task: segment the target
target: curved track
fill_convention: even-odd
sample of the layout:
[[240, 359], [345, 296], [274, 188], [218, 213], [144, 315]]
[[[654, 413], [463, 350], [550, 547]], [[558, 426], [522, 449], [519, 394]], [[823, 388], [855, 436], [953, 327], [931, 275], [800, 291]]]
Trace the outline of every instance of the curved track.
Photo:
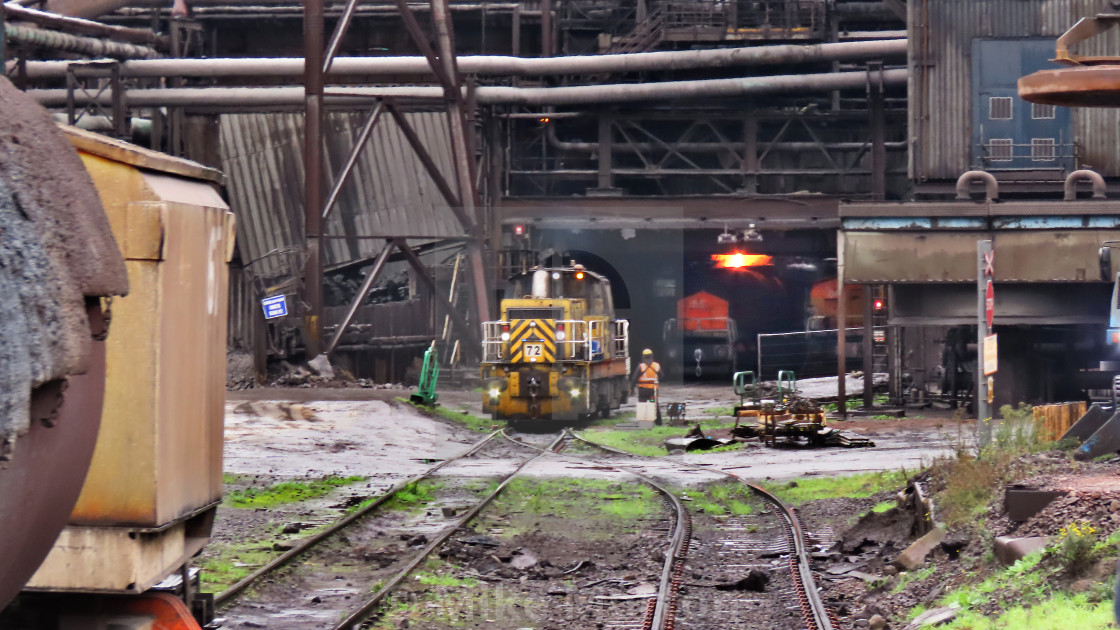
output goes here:
[[221, 607], [232, 598], [262, 578], [272, 573], [302, 556], [323, 541], [339, 532], [377, 509], [406, 487], [429, 477], [448, 464], [476, 453], [499, 435], [502, 431], [494, 431], [475, 443], [467, 451], [441, 462], [420, 475], [396, 484], [370, 504], [337, 521], [324, 530], [301, 541], [290, 550], [254, 571], [219, 594], [214, 599], [215, 606]]
[[[760, 486], [748, 482], [735, 474], [723, 470], [698, 467], [680, 463], [673, 464], [681, 467], [719, 473], [743, 483], [756, 494], [776, 507], [787, 527], [787, 534], [792, 552], [789, 561], [802, 612], [802, 617], [807, 630], [837, 630], [840, 626], [833, 613], [826, 607], [817, 589], [810, 565], [805, 533], [795, 510], [788, 506], [777, 497]], [[669, 610], [675, 613], [677, 593], [680, 583], [679, 578], [667, 584], [663, 579], [659, 601], [664, 597]], [[592, 447], [614, 454], [640, 459], [640, 456], [594, 442], [573, 434], [569, 431], [566, 435]], [[647, 626], [647, 628], [672, 630], [673, 623], [671, 614], [665, 626]], [[688, 553], [686, 540], [683, 553]], [[679, 564], [683, 570], [683, 554]]]
[[[506, 433], [497, 430], [481, 439], [464, 452], [442, 462], [416, 477], [398, 484], [371, 504], [333, 524], [317, 534], [302, 541], [299, 545], [255, 571], [216, 597], [217, 606], [259, 609], [259, 601], [232, 601], [248, 587], [264, 583], [264, 577], [275, 575], [284, 566], [314, 566], [318, 557], [317, 547], [324, 547], [324, 553], [330, 554], [328, 540], [350, 545], [357, 524], [374, 517], [374, 512], [402, 490], [411, 484], [431, 476], [447, 465], [476, 454]], [[523, 459], [513, 471], [500, 477], [499, 485], [480, 500], [473, 503], [471, 508], [460, 517], [442, 529], [437, 537], [418, 551], [407, 557], [407, 563], [384, 582], [382, 586], [370, 598], [364, 598], [356, 608], [347, 604], [336, 609], [344, 619], [340, 624], [330, 620], [329, 625], [315, 626], [350, 630], [359, 627], [377, 611], [385, 597], [390, 593], [438, 547], [481, 512], [527, 465], [548, 451], [510, 440], [514, 444], [537, 452]], [[561, 433], [548, 448], [550, 450], [560, 444], [563, 438]], [[310, 601], [317, 603], [318, 597]]]
[[524, 461], [511, 473], [505, 477], [495, 489], [464, 514], [453, 526], [446, 528], [442, 534], [434, 539], [426, 546], [402, 569], [360, 607], [335, 626], [333, 630], [351, 630], [366, 622], [378, 609], [385, 598], [414, 570], [434, 551], [444, 544], [454, 533], [472, 520], [505, 489], [508, 484], [529, 464], [545, 454], [554, 450], [561, 444], [564, 438], [563, 433], [545, 450], [509, 439], [504, 430], [490, 435], [486, 441], [496, 435], [501, 435], [515, 444], [539, 451], [538, 454]]
[[[675, 523], [669, 547], [666, 551], [658, 595], [652, 599], [643, 622], [643, 630], [673, 630], [677, 606], [678, 595], [692, 534], [691, 517], [679, 498], [661, 483], [639, 471], [623, 466], [607, 466], [609, 468], [635, 476], [659, 492], [673, 509]], [[576, 439], [597, 446], [578, 437], [565, 428], [560, 440]], [[588, 461], [577, 456], [566, 455], [571, 458]], [[563, 448], [552, 450], [557, 453]]]

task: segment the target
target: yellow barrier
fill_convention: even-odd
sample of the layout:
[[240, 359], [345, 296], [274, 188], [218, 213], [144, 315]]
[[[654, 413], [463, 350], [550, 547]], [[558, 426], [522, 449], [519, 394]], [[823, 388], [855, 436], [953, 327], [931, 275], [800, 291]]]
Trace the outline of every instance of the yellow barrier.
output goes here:
[[1088, 410], [1085, 401], [1076, 402], [1058, 403], [1033, 407], [1033, 417], [1036, 429], [1036, 435], [1039, 442], [1048, 442], [1057, 440]]

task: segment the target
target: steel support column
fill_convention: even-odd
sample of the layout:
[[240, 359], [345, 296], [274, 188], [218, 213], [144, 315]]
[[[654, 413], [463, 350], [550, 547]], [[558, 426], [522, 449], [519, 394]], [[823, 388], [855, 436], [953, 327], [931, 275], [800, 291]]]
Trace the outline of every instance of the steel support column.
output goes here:
[[880, 201], [885, 199], [886, 191], [886, 173], [885, 120], [882, 73], [882, 62], [870, 62], [869, 66], [868, 79], [868, 106], [870, 119], [871, 141], [871, 191], [873, 200]]
[[744, 185], [743, 192], [755, 195], [758, 191], [758, 173], [759, 169], [758, 148], [758, 119], [751, 117], [743, 121], [743, 159], [741, 165], [744, 175]]
[[842, 233], [838, 233], [837, 280], [837, 293], [838, 297], [837, 316], [837, 358], [838, 390], [837, 407], [842, 419], [846, 420], [848, 416], [847, 409], [846, 372], [846, 345], [847, 305], [844, 266], [844, 239]]
[[874, 330], [874, 298], [872, 285], [865, 285], [865, 297], [863, 305], [863, 328], [862, 351], [863, 387], [863, 406], [866, 411], [874, 407], [874, 373], [873, 352]]
[[305, 193], [304, 197], [306, 253], [307, 259], [304, 271], [304, 284], [309, 310], [305, 320], [306, 337], [304, 342], [308, 359], [320, 354], [321, 341], [320, 336], [323, 307], [323, 265], [321, 248], [323, 195], [322, 149], [323, 95], [323, 77], [322, 66], [324, 25], [323, 20], [324, 0], [304, 0], [305, 109], [304, 156]]
[[552, 57], [555, 53], [553, 41], [552, 10], [553, 4], [552, 0], [541, 0], [540, 4], [541, 8], [541, 57]]
[[478, 322], [490, 320], [491, 281], [486, 268], [483, 252], [485, 236], [479, 228], [478, 197], [474, 152], [468, 131], [465, 107], [456, 59], [453, 27], [448, 0], [432, 0], [431, 4], [440, 56], [444, 73], [451, 79], [451, 86], [445, 86], [445, 96], [448, 100], [448, 116], [460, 198], [463, 205], [463, 214], [470, 217], [471, 227], [468, 231], [476, 239], [467, 244], [475, 296], [475, 314]]
[[598, 120], [598, 186], [600, 190], [605, 191], [613, 188], [612, 167], [612, 119], [603, 113]]

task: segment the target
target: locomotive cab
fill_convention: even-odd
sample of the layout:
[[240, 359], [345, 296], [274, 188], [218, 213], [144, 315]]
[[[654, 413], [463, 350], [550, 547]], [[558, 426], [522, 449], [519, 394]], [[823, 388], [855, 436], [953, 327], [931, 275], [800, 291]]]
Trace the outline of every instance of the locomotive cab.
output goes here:
[[519, 420], [578, 420], [596, 413], [607, 415], [625, 401], [628, 372], [628, 321], [615, 319], [609, 280], [578, 265], [556, 268], [538, 268], [510, 279], [509, 298], [501, 301], [501, 320], [483, 323], [483, 407], [494, 419]]

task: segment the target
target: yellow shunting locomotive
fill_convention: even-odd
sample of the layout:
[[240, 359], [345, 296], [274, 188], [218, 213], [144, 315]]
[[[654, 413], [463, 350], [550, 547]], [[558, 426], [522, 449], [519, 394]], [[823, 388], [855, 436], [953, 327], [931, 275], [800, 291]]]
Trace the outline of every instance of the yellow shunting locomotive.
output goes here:
[[567, 267], [534, 269], [511, 279], [507, 295], [515, 296], [501, 301], [501, 320], [483, 323], [483, 408], [497, 420], [577, 420], [597, 413], [605, 416], [625, 402], [629, 388], [628, 321], [615, 319], [609, 280], [574, 263]]

